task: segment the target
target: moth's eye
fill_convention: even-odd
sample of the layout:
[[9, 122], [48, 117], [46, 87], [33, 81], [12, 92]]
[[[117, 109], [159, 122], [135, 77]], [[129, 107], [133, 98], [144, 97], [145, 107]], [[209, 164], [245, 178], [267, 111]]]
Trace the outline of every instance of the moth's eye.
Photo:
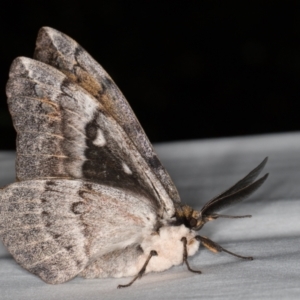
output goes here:
[[191, 227], [195, 227], [197, 224], [197, 219], [193, 218], [191, 218], [190, 221], [190, 225]]

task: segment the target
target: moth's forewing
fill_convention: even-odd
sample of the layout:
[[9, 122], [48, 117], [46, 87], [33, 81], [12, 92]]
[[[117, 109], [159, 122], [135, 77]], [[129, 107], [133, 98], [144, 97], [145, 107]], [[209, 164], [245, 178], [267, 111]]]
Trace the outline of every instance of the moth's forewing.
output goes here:
[[[41, 277], [45, 282], [54, 284], [64, 282], [74, 277], [84, 270], [95, 259], [104, 255], [137, 243], [142, 240], [144, 231], [151, 230], [157, 221], [156, 208], [149, 206], [149, 202], [144, 197], [130, 193], [124, 193], [122, 190], [92, 183], [87, 183], [77, 180], [28, 180], [12, 184], [0, 192], [0, 234], [4, 244], [19, 264], [29, 271]], [[104, 272], [114, 272], [111, 268]], [[91, 274], [88, 270], [84, 274]]]
[[70, 81], [64, 74], [50, 66], [32, 59], [22, 57], [16, 59], [12, 65], [10, 72], [10, 78], [7, 85], [8, 104], [17, 133], [17, 176], [18, 180], [53, 178], [82, 179], [119, 188], [139, 194], [147, 198], [151, 205], [156, 207], [160, 215], [167, 213], [170, 217], [174, 212], [174, 205], [164, 188], [124, 130], [114, 118], [110, 116], [99, 102], [84, 89]]
[[102, 67], [75, 41], [61, 32], [48, 27], [44, 27], [39, 30], [34, 58], [54, 67], [64, 73], [70, 80], [79, 85], [101, 103], [107, 113], [114, 118], [126, 133], [137, 149], [147, 164], [160, 182], [172, 201], [176, 202], [180, 202], [180, 198], [175, 186], [167, 172], [159, 160], [142, 128], [130, 106], [123, 95], [110, 77]]
[[140, 266], [138, 261], [144, 262], [143, 258], [140, 261], [141, 255], [143, 257], [144, 251], [139, 244], [133, 243], [132, 245], [109, 252], [99, 257], [93, 261], [82, 271], [79, 275], [85, 278], [96, 278], [117, 277], [132, 276], [136, 276], [140, 270]]

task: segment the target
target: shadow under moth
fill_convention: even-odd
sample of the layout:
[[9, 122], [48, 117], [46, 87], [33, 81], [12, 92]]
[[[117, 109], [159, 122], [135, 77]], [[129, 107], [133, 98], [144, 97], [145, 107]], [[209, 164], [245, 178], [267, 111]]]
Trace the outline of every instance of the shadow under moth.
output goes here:
[[220, 218], [242, 218], [251, 216], [231, 216], [219, 214], [221, 210], [244, 199], [262, 185], [268, 174], [256, 180], [266, 163], [266, 159], [246, 176], [230, 188], [208, 202], [198, 211], [181, 203], [177, 189], [155, 153], [152, 146], [128, 103], [113, 81], [100, 65], [76, 42], [62, 33], [49, 27], [40, 28], [33, 58], [17, 57], [12, 64], [7, 85], [8, 105], [17, 134], [16, 182], [0, 189], [0, 235], [3, 242], [18, 264], [30, 272], [37, 275], [47, 283], [56, 284], [65, 282], [78, 275], [88, 278], [121, 277], [133, 276], [129, 283], [118, 287], [128, 287], [145, 273], [164, 271], [175, 265], [184, 263], [191, 272], [202, 273], [189, 267], [188, 256], [194, 255], [199, 249], [200, 243], [213, 252], [225, 252], [243, 259], [253, 259], [230, 252], [208, 238], [197, 234], [205, 223]]

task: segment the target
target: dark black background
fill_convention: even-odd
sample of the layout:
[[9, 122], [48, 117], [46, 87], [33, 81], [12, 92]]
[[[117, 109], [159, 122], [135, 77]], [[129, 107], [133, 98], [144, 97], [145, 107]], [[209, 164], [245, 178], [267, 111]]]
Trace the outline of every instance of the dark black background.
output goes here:
[[114, 0], [99, 1], [16, 1], [12, 0], [0, 5], [1, 45], [0, 85], [1, 91], [0, 111], [1, 149], [14, 149], [15, 135], [6, 104], [5, 88], [9, 67], [13, 59], [18, 56], [32, 56], [38, 29], [42, 26], [51, 26], [69, 35], [80, 43], [108, 72], [122, 90], [152, 142], [206, 138], [300, 130], [300, 111], [298, 107], [300, 87], [300, 9], [297, 1], [121, 1]]

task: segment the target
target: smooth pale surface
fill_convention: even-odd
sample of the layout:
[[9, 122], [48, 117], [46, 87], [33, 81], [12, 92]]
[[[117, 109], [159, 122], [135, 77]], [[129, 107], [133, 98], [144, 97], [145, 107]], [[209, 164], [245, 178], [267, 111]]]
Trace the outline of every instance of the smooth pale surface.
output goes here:
[[[200, 234], [207, 236], [227, 249], [243, 255], [254, 255], [254, 261], [243, 261], [225, 253], [215, 254], [203, 249], [190, 260], [190, 264], [193, 268], [202, 270], [203, 274], [199, 275], [188, 272], [185, 266], [174, 267], [162, 273], [151, 273], [134, 283], [132, 287], [121, 289], [116, 288], [118, 284], [129, 283], [130, 278], [112, 279], [97, 279], [91, 280], [76, 278], [65, 284], [54, 286], [45, 284], [40, 279], [18, 266], [0, 244], [0, 299], [7, 299], [136, 299], [214, 299], [300, 299], [300, 133], [290, 133], [249, 137], [172, 143], [157, 145], [156, 150], [179, 190], [183, 202], [199, 208], [208, 200], [233, 184], [261, 162], [265, 156], [270, 156], [265, 172], [270, 172], [269, 180], [250, 199], [227, 210], [227, 214], [253, 214], [253, 218], [236, 220], [221, 219], [207, 224]], [[14, 152], [0, 152], [0, 182], [1, 186], [14, 181]]]

